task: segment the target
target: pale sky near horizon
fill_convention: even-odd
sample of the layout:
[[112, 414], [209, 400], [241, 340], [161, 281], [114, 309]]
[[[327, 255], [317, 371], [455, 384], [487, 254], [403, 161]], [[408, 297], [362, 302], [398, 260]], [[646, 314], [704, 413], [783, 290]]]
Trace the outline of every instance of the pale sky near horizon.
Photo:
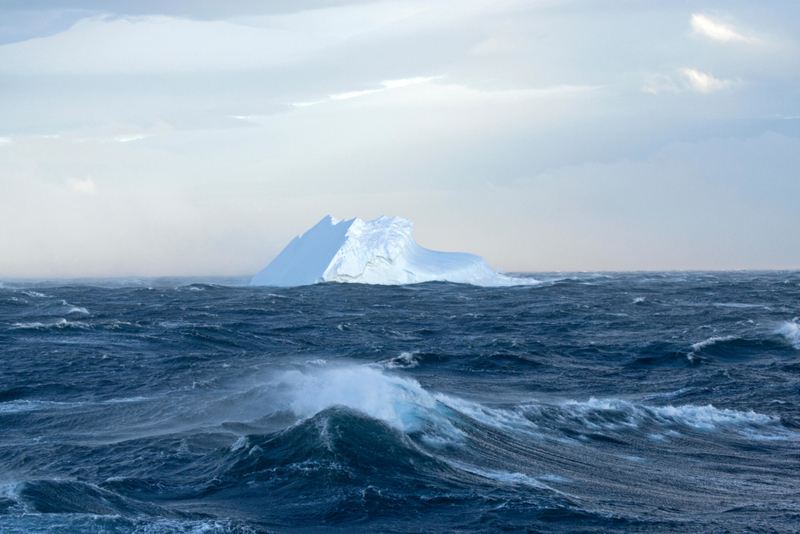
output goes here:
[[399, 0], [395, 1], [7, 0], [0, 2], [0, 278], [255, 274], [293, 238], [329, 214], [339, 219], [397, 215], [414, 220], [417, 242], [434, 250], [474, 252], [508, 271], [755, 269], [800, 269], [800, 3], [740, 1]]

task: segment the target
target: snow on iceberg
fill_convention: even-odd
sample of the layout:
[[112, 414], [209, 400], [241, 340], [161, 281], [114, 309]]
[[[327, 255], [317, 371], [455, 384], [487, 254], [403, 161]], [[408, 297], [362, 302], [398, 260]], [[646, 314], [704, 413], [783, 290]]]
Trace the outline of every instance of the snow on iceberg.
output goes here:
[[341, 282], [392, 285], [417, 283], [431, 281], [444, 281], [485, 286], [505, 286], [534, 284], [536, 280], [502, 275], [492, 270], [483, 258], [475, 254], [431, 251], [418, 245], [413, 238], [413, 222], [399, 217], [383, 217], [366, 222], [358, 218], [342, 221], [326, 216], [310, 230], [294, 238], [270, 264], [251, 279], [250, 286], [297, 286], [325, 282]]

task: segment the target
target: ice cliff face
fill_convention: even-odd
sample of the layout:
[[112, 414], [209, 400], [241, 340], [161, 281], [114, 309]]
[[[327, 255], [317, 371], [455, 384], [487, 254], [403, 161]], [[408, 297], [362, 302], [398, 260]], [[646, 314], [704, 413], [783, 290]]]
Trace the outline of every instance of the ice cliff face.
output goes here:
[[492, 270], [483, 258], [474, 254], [441, 252], [426, 249], [418, 245], [413, 238], [413, 222], [399, 217], [383, 217], [367, 222], [357, 218], [340, 222], [328, 215], [307, 232], [293, 239], [275, 259], [252, 279], [250, 285], [267, 286], [296, 286], [324, 282], [344, 282], [391, 285], [416, 283], [430, 281], [445, 281], [487, 286], [531, 284], [534, 280], [501, 275]]

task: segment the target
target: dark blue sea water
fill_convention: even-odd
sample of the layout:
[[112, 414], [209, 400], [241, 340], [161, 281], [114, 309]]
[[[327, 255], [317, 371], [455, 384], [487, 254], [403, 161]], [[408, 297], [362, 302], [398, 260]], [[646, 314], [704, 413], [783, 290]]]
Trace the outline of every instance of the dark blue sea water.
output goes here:
[[328, 284], [290, 289], [236, 287], [238, 279], [193, 284], [191, 280], [118, 280], [70, 282], [5, 282], [0, 291], [0, 532], [203, 532], [798, 532], [800, 517], [800, 272], [735, 273], [646, 273], [568, 276], [534, 275], [545, 282], [533, 287], [485, 288], [439, 283], [399, 287]]

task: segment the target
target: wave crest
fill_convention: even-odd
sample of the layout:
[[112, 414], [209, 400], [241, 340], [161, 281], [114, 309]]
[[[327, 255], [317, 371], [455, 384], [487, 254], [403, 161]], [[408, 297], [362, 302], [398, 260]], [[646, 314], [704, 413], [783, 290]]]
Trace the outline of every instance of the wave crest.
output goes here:
[[800, 350], [800, 318], [795, 318], [791, 321], [788, 321], [782, 324], [774, 333], [781, 335], [796, 349]]
[[434, 442], [440, 440], [450, 441], [461, 437], [461, 432], [454, 427], [442, 412], [442, 405], [415, 380], [385, 373], [377, 368], [366, 366], [354, 366], [302, 371], [288, 371], [271, 382], [271, 386], [283, 396], [285, 408], [299, 418], [307, 419], [331, 407], [341, 406], [356, 410], [404, 432], [420, 431], [428, 435]]

